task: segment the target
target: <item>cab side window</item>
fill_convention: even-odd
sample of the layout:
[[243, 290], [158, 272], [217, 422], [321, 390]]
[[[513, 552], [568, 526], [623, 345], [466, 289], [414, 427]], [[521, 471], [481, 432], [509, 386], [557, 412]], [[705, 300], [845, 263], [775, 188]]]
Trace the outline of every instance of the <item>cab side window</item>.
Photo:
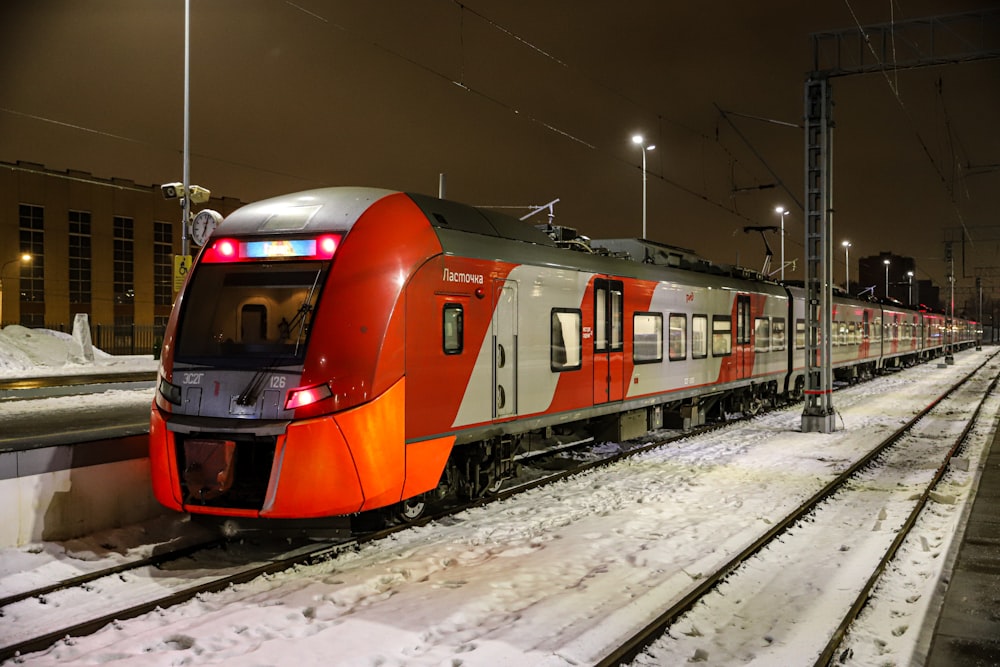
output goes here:
[[463, 308], [461, 304], [453, 303], [445, 303], [443, 311], [442, 322], [443, 350], [446, 355], [452, 355], [459, 354], [463, 351], [464, 345], [464, 330], [463, 326], [464, 316]]
[[581, 369], [582, 365], [582, 312], [578, 309], [561, 309], [557, 308], [551, 310], [550, 368], [556, 372]]

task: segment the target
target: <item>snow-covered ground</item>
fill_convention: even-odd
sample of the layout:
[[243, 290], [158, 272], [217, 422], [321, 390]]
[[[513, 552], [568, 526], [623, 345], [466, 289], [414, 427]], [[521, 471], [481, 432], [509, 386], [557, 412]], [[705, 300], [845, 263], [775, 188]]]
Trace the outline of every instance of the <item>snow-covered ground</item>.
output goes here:
[[[800, 433], [801, 406], [777, 411], [744, 424], [666, 446], [604, 469], [593, 471], [370, 544], [327, 562], [270, 576], [132, 620], [114, 623], [92, 636], [65, 640], [45, 652], [20, 657], [17, 664], [230, 665], [407, 665], [533, 665], [562, 666], [590, 664], [623, 635], [643, 625], [691, 584], [764, 530], [773, 517], [809, 495], [862, 454], [879, 435], [908, 420], [933, 394], [988, 355], [989, 351], [957, 354], [955, 366], [943, 368], [928, 364], [837, 393], [838, 431], [832, 434]], [[992, 399], [967, 453], [968, 470], [955, 469], [947, 476], [947, 486], [879, 590], [862, 626], [851, 631], [852, 665], [909, 665], [918, 657], [928, 613], [934, 610], [935, 591], [975, 478], [979, 458], [990, 441], [999, 401]], [[71, 545], [40, 544], [0, 553], [0, 593], [5, 574], [39, 572], [83, 557], [91, 562], [116, 556], [115, 541], [96, 538]], [[792, 645], [814, 629], [804, 621], [762, 638], [750, 624], [744, 636], [726, 641], [747, 646]], [[704, 636], [687, 658], [716, 666], [752, 663], [722, 656], [712, 636]], [[651, 653], [637, 662], [643, 665], [665, 664]], [[815, 601], [817, 610], [825, 604], [820, 590]], [[837, 555], [816, 553], [817, 560]]]

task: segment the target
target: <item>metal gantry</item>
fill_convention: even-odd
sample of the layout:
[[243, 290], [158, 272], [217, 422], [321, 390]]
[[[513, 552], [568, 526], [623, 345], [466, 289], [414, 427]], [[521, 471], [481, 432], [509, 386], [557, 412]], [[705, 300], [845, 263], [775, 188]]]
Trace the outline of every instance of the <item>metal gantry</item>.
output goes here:
[[832, 403], [832, 265], [832, 103], [828, 77], [820, 76], [806, 82], [805, 123], [805, 177], [806, 305], [806, 370], [804, 404], [801, 426], [803, 432], [833, 432], [835, 424], [835, 415]]
[[806, 312], [805, 402], [801, 423], [803, 432], [832, 432], [836, 423], [832, 401], [831, 325], [832, 315], [832, 108], [830, 79], [839, 76], [956, 63], [1000, 57], [1000, 9], [991, 9], [946, 16], [938, 16], [813, 34], [813, 71], [807, 75], [805, 90], [806, 139], [805, 165]]

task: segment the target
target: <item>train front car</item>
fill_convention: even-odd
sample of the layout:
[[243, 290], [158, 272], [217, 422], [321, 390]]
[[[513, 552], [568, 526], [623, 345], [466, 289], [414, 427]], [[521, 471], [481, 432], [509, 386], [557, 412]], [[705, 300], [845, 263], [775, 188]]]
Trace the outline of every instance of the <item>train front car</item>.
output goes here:
[[442, 249], [427, 219], [405, 194], [367, 188], [330, 188], [270, 199], [243, 207], [224, 220], [198, 258], [172, 314], [164, 340], [157, 391], [151, 412], [150, 455], [154, 495], [166, 507], [198, 515], [250, 519], [299, 519], [345, 515], [400, 502], [407, 475], [436, 485], [437, 477], [408, 471], [404, 443], [404, 287], [413, 271]]

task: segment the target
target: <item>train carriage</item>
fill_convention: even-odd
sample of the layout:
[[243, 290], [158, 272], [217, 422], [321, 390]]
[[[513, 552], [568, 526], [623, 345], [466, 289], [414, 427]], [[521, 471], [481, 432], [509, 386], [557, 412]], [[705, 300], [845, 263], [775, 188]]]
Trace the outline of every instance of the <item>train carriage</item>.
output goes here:
[[912, 364], [916, 359], [920, 349], [920, 318], [918, 313], [893, 303], [885, 303], [882, 307], [882, 327], [881, 354], [883, 367], [895, 367]]
[[[386, 508], [408, 520], [419, 516], [427, 502], [446, 495], [476, 497], [496, 489], [525, 455], [584, 438], [633, 438], [670, 420], [683, 427], [701, 423], [707, 416], [751, 411], [801, 390], [804, 340], [802, 292], [743, 272], [722, 270], [679, 248], [629, 239], [587, 244], [563, 228], [537, 228], [496, 213], [426, 196], [369, 188], [327, 188], [274, 198], [243, 207], [225, 219], [199, 255], [170, 318], [162, 352], [158, 387], [151, 411], [150, 450], [154, 494], [164, 506], [198, 515], [243, 521], [343, 516]], [[842, 368], [869, 368], [878, 362], [879, 306], [848, 299], [837, 300], [836, 365]]]

